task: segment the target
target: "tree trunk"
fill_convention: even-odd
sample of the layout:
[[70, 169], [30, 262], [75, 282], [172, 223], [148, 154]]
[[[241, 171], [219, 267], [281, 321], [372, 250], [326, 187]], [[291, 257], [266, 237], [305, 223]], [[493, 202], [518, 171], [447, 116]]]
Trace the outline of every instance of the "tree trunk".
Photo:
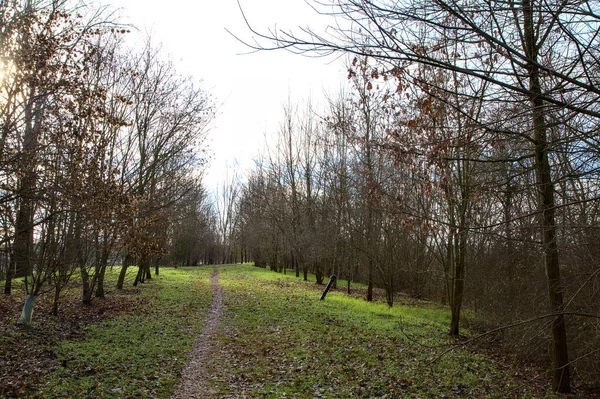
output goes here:
[[[110, 250], [109, 246], [105, 243], [102, 248], [100, 263], [100, 267], [96, 270], [97, 282], [95, 297], [100, 298], [104, 298], [105, 296], [104, 282], [105, 278], [105, 274], [109, 259], [110, 254]], [[105, 242], [107, 241], [107, 237], [105, 234]]]
[[536, 170], [536, 178], [539, 188], [539, 206], [542, 214], [541, 221], [541, 234], [547, 281], [547, 286], [551, 312], [558, 314], [552, 323], [553, 351], [552, 355], [553, 365], [553, 378], [552, 385], [554, 390], [561, 393], [570, 393], [570, 375], [566, 328], [564, 317], [561, 313], [563, 309], [563, 298], [560, 271], [560, 267], [555, 220], [554, 185], [552, 181], [547, 149], [546, 130], [542, 108], [544, 103], [538, 98], [534, 98], [534, 123]]
[[373, 263], [371, 259], [372, 258], [369, 258], [368, 265], [368, 279], [367, 296], [366, 300], [369, 302], [373, 301]]
[[[33, 214], [32, 207], [30, 203], [31, 201], [25, 198], [22, 203], [17, 214], [15, 225], [14, 254], [15, 262], [15, 278], [24, 277], [29, 274], [30, 266], [30, 255], [33, 239], [33, 231], [32, 227], [33, 221]], [[23, 178], [22, 186], [28, 185]], [[30, 189], [34, 189], [32, 185]]]
[[133, 285], [136, 286], [140, 283], [144, 283], [148, 272], [149, 272], [149, 262], [146, 256], [143, 254], [140, 258], [138, 269], [138, 272], [134, 281]]
[[322, 269], [321, 271], [321, 266], [319, 262], [315, 262], [314, 264], [315, 268], [315, 272], [316, 282], [317, 284], [321, 285], [323, 284], [324, 276]]
[[52, 315], [57, 316], [58, 316], [58, 307], [60, 296], [61, 289], [60, 282], [56, 280], [55, 285], [55, 291], [54, 295], [53, 304]]
[[389, 307], [392, 307], [394, 302], [394, 278], [392, 275], [388, 275], [388, 277], [386, 280], [385, 288], [386, 294], [386, 301]]
[[133, 286], [137, 286], [140, 282], [142, 283], [144, 282], [143, 277], [144, 273], [144, 269], [142, 265], [139, 265], [138, 267], [138, 271], [136, 275], [136, 277], [134, 281]]
[[535, 162], [536, 180], [538, 188], [538, 205], [541, 216], [541, 236], [547, 280], [547, 286], [551, 312], [557, 314], [552, 323], [552, 331], [553, 349], [552, 353], [553, 373], [552, 387], [556, 391], [562, 393], [570, 393], [570, 374], [566, 328], [563, 312], [563, 299], [555, 217], [554, 184], [552, 180], [551, 171], [548, 156], [548, 147], [547, 130], [539, 67], [537, 63], [538, 55], [538, 47], [535, 41], [535, 27], [531, 0], [523, 0], [523, 24], [526, 56], [531, 60], [527, 67], [529, 78], [532, 112], [532, 120], [535, 148]]
[[453, 239], [451, 233], [448, 236], [448, 241], [446, 245], [446, 253], [442, 264], [444, 272], [443, 276], [444, 278], [444, 292], [442, 296], [442, 305], [446, 305], [450, 301], [451, 295], [451, 287], [450, 283], [451, 267], [452, 257]]
[[20, 187], [19, 191], [20, 203], [15, 222], [14, 254], [15, 260], [15, 277], [24, 277], [30, 273], [31, 262], [30, 261], [31, 250], [33, 243], [34, 192], [36, 188], [36, 155], [38, 151], [38, 139], [41, 127], [41, 121], [43, 109], [43, 103], [46, 99], [36, 95], [36, 89], [31, 86], [28, 103], [25, 108], [25, 131], [23, 139], [23, 151], [21, 155], [24, 166], [23, 176], [20, 180]]
[[[454, 240], [453, 260], [452, 275], [452, 286], [450, 302], [451, 310], [451, 323], [449, 333], [452, 336], [459, 336], [459, 328], [460, 316], [462, 305], [464, 289], [465, 269], [465, 258], [466, 250], [467, 232], [464, 227], [459, 227], [460, 230], [457, 239]], [[464, 225], [464, 214], [460, 223]]]
[[6, 295], [10, 295], [12, 291], [12, 281], [14, 274], [14, 263], [11, 259], [8, 263], [8, 264], [5, 283], [4, 292]]
[[465, 270], [464, 269], [464, 265], [458, 265], [457, 263], [456, 268], [454, 277], [452, 280], [452, 295], [450, 299], [451, 316], [451, 320], [449, 332], [449, 335], [454, 336], [459, 336], [460, 331], [459, 327], [464, 285], [464, 280], [461, 269]]
[[104, 281], [107, 264], [102, 263], [96, 272], [97, 279], [97, 283], [95, 295], [98, 298], [105, 298]]
[[92, 289], [89, 274], [85, 266], [80, 264], [80, 269], [82, 281], [82, 302], [85, 304], [90, 304], [92, 301]]
[[298, 267], [298, 263], [294, 255], [293, 249], [291, 252], [291, 257], [292, 267], [295, 271], [295, 275], [298, 279], [300, 275], [300, 268]]
[[120, 290], [124, 289], [123, 288], [124, 282], [126, 276], [127, 270], [131, 262], [131, 257], [128, 253], [124, 258], [123, 262], [118, 279], [116, 288]]

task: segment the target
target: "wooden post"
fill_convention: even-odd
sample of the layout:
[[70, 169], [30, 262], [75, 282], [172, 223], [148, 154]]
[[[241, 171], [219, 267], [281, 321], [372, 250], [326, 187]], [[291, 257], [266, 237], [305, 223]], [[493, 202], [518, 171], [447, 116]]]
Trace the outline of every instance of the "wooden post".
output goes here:
[[332, 275], [330, 278], [330, 280], [327, 285], [325, 289], [320, 298], [320, 300], [324, 300], [328, 292], [336, 280], [336, 275]]

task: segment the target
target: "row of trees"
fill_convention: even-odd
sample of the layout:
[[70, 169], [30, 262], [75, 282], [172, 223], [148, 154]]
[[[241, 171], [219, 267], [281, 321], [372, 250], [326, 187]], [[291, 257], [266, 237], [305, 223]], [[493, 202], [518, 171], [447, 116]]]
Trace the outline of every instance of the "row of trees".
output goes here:
[[573, 364], [580, 375], [597, 376], [600, 335], [598, 299], [600, 278], [598, 237], [600, 223], [598, 158], [600, 43], [600, 5], [597, 1], [521, 2], [423, 0], [418, 2], [342, 0], [315, 4], [315, 9], [338, 20], [327, 34], [303, 28], [304, 37], [285, 31], [255, 32], [255, 48], [285, 48], [303, 52], [351, 54], [348, 67], [352, 90], [330, 100], [326, 111], [307, 105], [304, 111], [287, 106], [278, 138], [252, 174], [239, 201], [238, 241], [258, 264], [316, 274], [318, 283], [329, 273], [367, 283], [369, 301], [375, 284], [385, 289], [389, 306], [399, 290], [418, 297], [440, 299], [451, 308], [450, 334], [458, 336], [462, 306], [466, 303], [500, 325], [518, 324], [535, 332], [531, 352], [546, 348], [552, 359], [553, 388], [560, 392], [570, 392]]
[[178, 74], [171, 63], [161, 59], [159, 50], [151, 45], [150, 40], [135, 50], [126, 46], [127, 29], [117, 23], [108, 9], [68, 0], [11, 0], [0, 3], [0, 247], [1, 251], [0, 280], [4, 280], [4, 292], [10, 295], [16, 278], [23, 278], [28, 297], [20, 323], [29, 324], [35, 296], [50, 290], [54, 292], [55, 313], [63, 289], [75, 273], [81, 281], [83, 302], [105, 295], [104, 278], [108, 265], [123, 263], [117, 287], [122, 288], [129, 265], [139, 265], [134, 284], [151, 277], [150, 266], [158, 268], [159, 261], [180, 264], [198, 264], [208, 259], [217, 239], [214, 217], [202, 181], [202, 170], [207, 158], [205, 140], [215, 109], [212, 97], [190, 78]]

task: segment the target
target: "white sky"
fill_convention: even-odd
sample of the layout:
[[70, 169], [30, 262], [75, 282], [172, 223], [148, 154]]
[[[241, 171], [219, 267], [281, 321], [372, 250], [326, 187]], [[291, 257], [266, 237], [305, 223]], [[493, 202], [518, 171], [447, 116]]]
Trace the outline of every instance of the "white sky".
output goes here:
[[[311, 97], [315, 103], [322, 102], [323, 92], [336, 93], [345, 81], [346, 74], [341, 60], [303, 57], [283, 51], [248, 53], [248, 49], [226, 32], [226, 28], [242, 38], [251, 40], [251, 35], [244, 22], [236, 0], [171, 0], [167, 1], [145, 0], [102, 0], [113, 7], [121, 9], [120, 14], [126, 22], [133, 24], [143, 32], [151, 32], [155, 45], [162, 44], [163, 54], [174, 62], [180, 73], [189, 74], [204, 82], [204, 87], [210, 91], [222, 105], [211, 132], [211, 145], [214, 155], [206, 180], [208, 188], [214, 189], [224, 181], [227, 168], [239, 163], [241, 173], [252, 167], [252, 161], [264, 145], [265, 136], [276, 131], [283, 115], [282, 110], [289, 97], [293, 103], [300, 103]], [[316, 14], [303, 0], [239, 0], [250, 23], [259, 31], [264, 31], [275, 26], [299, 31], [298, 26], [318, 27], [334, 21]]]

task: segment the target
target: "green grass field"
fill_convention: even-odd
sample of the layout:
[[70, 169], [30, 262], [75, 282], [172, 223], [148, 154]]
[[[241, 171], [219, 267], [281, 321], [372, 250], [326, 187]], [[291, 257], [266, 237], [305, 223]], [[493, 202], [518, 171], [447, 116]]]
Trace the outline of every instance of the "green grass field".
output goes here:
[[48, 377], [39, 394], [42, 398], [148, 398], [152, 397], [165, 398], [169, 397], [191, 350], [194, 340], [202, 331], [204, 317], [210, 305], [211, 293], [209, 278], [213, 269], [205, 268], [190, 269], [163, 269], [160, 275], [140, 287], [140, 295], [144, 304], [138, 310], [86, 327], [84, 340], [64, 341], [55, 349], [60, 367]]
[[218, 379], [214, 382], [223, 396], [245, 393], [250, 398], [441, 398], [462, 397], [485, 398], [532, 398], [546, 395], [531, 390], [529, 381], [514, 377], [519, 372], [510, 366], [464, 349], [456, 349], [441, 357], [455, 342], [446, 334], [450, 312], [436, 305], [423, 303], [417, 306], [396, 306], [390, 309], [385, 303], [369, 303], [340, 292], [331, 292], [324, 301], [318, 301], [323, 287], [291, 277], [252, 267], [231, 267], [220, 271], [226, 299], [224, 332], [219, 344], [221, 357], [226, 360], [227, 367], [218, 366], [221, 362], [215, 362]]
[[[220, 284], [223, 288], [224, 302], [220, 328], [213, 348], [209, 365], [210, 385], [224, 398], [517, 398], [553, 397], [544, 390], [546, 381], [539, 372], [529, 373], [509, 362], [458, 346], [447, 334], [450, 313], [440, 306], [425, 302], [410, 302], [390, 308], [384, 303], [368, 303], [357, 296], [344, 294], [345, 284], [341, 283], [338, 290], [330, 292], [325, 301], [319, 301], [323, 285], [247, 265], [219, 267]], [[139, 305], [90, 323], [74, 339], [63, 339], [51, 348], [56, 357], [47, 372], [43, 372], [36, 386], [28, 391], [31, 398], [170, 398], [195, 339], [202, 331], [204, 318], [210, 306], [212, 292], [209, 279], [213, 268], [193, 268], [162, 269], [161, 274], [132, 292], [112, 292], [101, 307], [111, 303], [110, 295], [135, 296]], [[25, 339], [35, 331], [43, 331], [44, 324], [34, 316], [33, 330], [9, 330]]]

